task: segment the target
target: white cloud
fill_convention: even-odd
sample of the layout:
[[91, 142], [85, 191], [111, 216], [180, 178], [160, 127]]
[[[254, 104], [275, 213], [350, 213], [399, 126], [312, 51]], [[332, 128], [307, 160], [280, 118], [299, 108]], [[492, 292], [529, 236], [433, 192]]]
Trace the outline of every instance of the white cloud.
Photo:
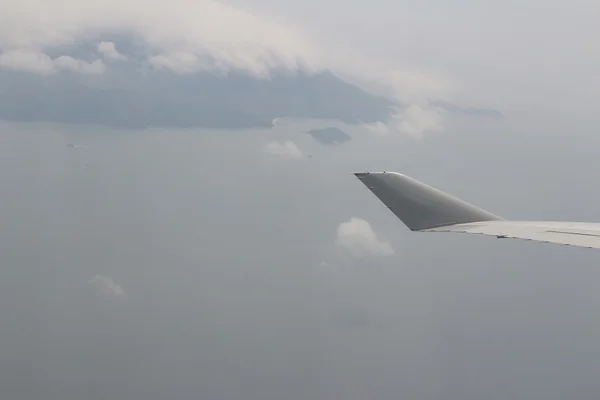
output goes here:
[[126, 294], [121, 285], [117, 284], [113, 279], [109, 277], [101, 276], [97, 275], [92, 278], [88, 281], [88, 284], [92, 285], [99, 289], [106, 295], [112, 297], [126, 297]]
[[403, 62], [391, 62], [383, 58], [373, 57], [367, 57], [359, 50], [344, 51], [339, 50], [327, 52], [325, 57], [326, 63], [337, 74], [357, 84], [370, 90], [395, 99], [404, 104], [427, 103], [432, 98], [449, 100], [457, 93], [460, 85], [448, 76], [438, 71], [430, 70]]
[[426, 103], [414, 104], [396, 109], [391, 119], [385, 123], [379, 122], [367, 124], [363, 124], [362, 127], [373, 134], [384, 135], [392, 133], [398, 133], [410, 136], [416, 139], [420, 139], [426, 134], [432, 132], [438, 132], [443, 130], [443, 116], [448, 112], [440, 108]]
[[[102, 40], [102, 34], [131, 36], [146, 48], [148, 55], [146, 62], [155, 68], [166, 68], [183, 74], [206, 70], [214, 72], [226, 72], [234, 68], [244, 69], [258, 77], [267, 78], [272, 67], [296, 68], [301, 67], [314, 71], [325, 68], [393, 90], [394, 95], [404, 98], [412, 98], [440, 90], [445, 87], [444, 81], [417, 68], [398, 68], [398, 63], [387, 65], [348, 46], [346, 50], [313, 31], [313, 26], [309, 21], [303, 29], [280, 15], [269, 15], [236, 7], [212, 0], [91, 0], [5, 0], [0, 3], [0, 53], [6, 58], [0, 67], [20, 68], [31, 72], [46, 73], [60, 71], [46, 54], [53, 48], [73, 44], [83, 40]], [[101, 61], [86, 66], [83, 61], [72, 59], [72, 70], [83, 72], [100, 72], [105, 68]], [[97, 49], [107, 59], [119, 59], [125, 55], [117, 51], [112, 42], [102, 41]]]
[[372, 133], [381, 135], [385, 135], [389, 134], [390, 130], [387, 124], [386, 124], [382, 122], [374, 122], [376, 123], [363, 124], [362, 127]]
[[[257, 75], [265, 75], [270, 68], [280, 66], [295, 68], [301, 63], [310, 67], [316, 60], [315, 47], [290, 25], [269, 16], [249, 12], [216, 1], [206, 0], [172, 0], [168, 2], [156, 0], [59, 0], [5, 0], [0, 3], [0, 52], [22, 51], [43, 53], [52, 47], [73, 44], [76, 40], [93, 38], [108, 33], [118, 33], [132, 35], [147, 47], [151, 55], [148, 61], [156, 67], [170, 68], [181, 73], [193, 72], [204, 69], [220, 71], [236, 68], [245, 69]], [[116, 50], [109, 42], [104, 42], [97, 49], [107, 57], [118, 57]], [[28, 71], [36, 72], [36, 67], [26, 67]]]
[[86, 74], [99, 74], [104, 72], [106, 67], [102, 60], [97, 60], [89, 63], [83, 60], [76, 59], [70, 56], [60, 56], [52, 60], [55, 67], [59, 70], [69, 70], [74, 72], [78, 72]]
[[0, 54], [0, 68], [26, 71], [44, 75], [48, 75], [56, 73], [62, 70], [65, 70], [87, 74], [99, 74], [105, 72], [105, 66], [102, 60], [97, 60], [91, 63], [68, 56], [61, 56], [53, 59], [44, 53], [25, 49], [18, 49], [4, 52]]
[[97, 46], [97, 51], [103, 55], [105, 59], [118, 60], [125, 60], [127, 57], [122, 54], [117, 50], [114, 42], [101, 41]]
[[444, 111], [434, 106], [428, 105], [421, 105], [413, 104], [401, 110], [394, 116], [390, 125], [393, 129], [399, 132], [419, 139], [424, 133], [442, 131], [442, 115]]
[[303, 153], [294, 142], [290, 141], [280, 142], [274, 141], [267, 144], [264, 149], [268, 154], [296, 159], [303, 158]]
[[348, 221], [344, 222], [339, 225], [337, 229], [336, 246], [353, 255], [358, 257], [366, 255], [379, 255], [386, 256], [393, 255], [395, 252], [391, 244], [377, 235], [372, 228], [369, 222], [363, 219], [353, 217]]

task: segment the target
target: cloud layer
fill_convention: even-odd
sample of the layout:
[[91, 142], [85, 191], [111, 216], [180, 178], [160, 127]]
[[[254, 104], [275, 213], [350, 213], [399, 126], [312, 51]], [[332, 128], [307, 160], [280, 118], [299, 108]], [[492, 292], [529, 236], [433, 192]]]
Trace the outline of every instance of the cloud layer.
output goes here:
[[0, 68], [25, 71], [45, 75], [53, 74], [62, 71], [69, 71], [87, 74], [100, 74], [104, 72], [106, 67], [103, 61], [99, 59], [92, 62], [88, 62], [65, 55], [53, 58], [42, 52], [31, 49], [22, 48], [18, 49], [5, 51], [0, 54]]
[[[294, 69], [301, 65], [310, 66], [316, 59], [314, 52], [315, 47], [289, 26], [262, 15], [255, 14], [214, 1], [203, 0], [192, 2], [185, 0], [160, 1], [122, 0], [90, 1], [83, 2], [74, 0], [54, 1], [30, 0], [26, 1], [6, 0], [0, 6], [0, 51], [14, 59], [16, 54], [36, 54], [39, 59], [49, 49], [68, 46], [105, 35], [121, 35], [132, 36], [148, 51], [147, 62], [157, 68], [168, 68], [181, 73], [190, 73], [203, 70], [226, 71], [233, 68], [244, 69], [258, 76], [265, 76], [271, 68], [283, 66]], [[101, 41], [96, 49], [103, 55], [113, 59], [120, 58], [114, 47], [108, 41]], [[31, 57], [26, 60], [30, 63], [40, 62]], [[4, 66], [23, 66], [24, 60], [21, 64], [13, 63]], [[33, 71], [38, 69], [30, 66], [26, 70]]]
[[[165, 69], [181, 74], [190, 74], [205, 71], [224, 73], [233, 70], [243, 70], [256, 77], [266, 79], [274, 68], [315, 71], [328, 68], [343, 78], [392, 97], [413, 107], [399, 110], [397, 116], [386, 126], [372, 126], [378, 132], [399, 132], [417, 136], [441, 129], [441, 117], [438, 110], [429, 106], [429, 98], [448, 99], [456, 89], [456, 85], [444, 76], [409, 65], [366, 56], [360, 49], [335, 45], [335, 42], [311, 33], [281, 16], [268, 15], [209, 0], [174, 0], [167, 2], [156, 0], [93, 0], [84, 2], [73, 0], [7, 0], [0, 3], [0, 68], [25, 71], [46, 75], [67, 71], [89, 74], [101, 74], [111, 67], [111, 63], [129, 58], [140, 62], [148, 68], [160, 70]], [[125, 49], [118, 49], [118, 41], [114, 38], [126, 38], [136, 45], [136, 56], [132, 57]], [[83, 56], [74, 50], [77, 46], [90, 43], [94, 46], [91, 55]]]

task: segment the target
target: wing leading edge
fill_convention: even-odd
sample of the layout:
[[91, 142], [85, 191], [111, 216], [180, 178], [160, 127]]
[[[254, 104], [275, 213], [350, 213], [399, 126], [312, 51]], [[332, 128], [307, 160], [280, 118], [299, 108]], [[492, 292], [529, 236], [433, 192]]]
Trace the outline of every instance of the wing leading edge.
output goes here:
[[442, 191], [402, 174], [394, 172], [365, 172], [354, 175], [395, 214], [411, 231], [428, 232], [450, 232], [480, 234], [502, 238], [515, 238], [542, 242], [593, 248], [600, 248], [600, 223], [555, 221], [513, 221], [505, 219]]

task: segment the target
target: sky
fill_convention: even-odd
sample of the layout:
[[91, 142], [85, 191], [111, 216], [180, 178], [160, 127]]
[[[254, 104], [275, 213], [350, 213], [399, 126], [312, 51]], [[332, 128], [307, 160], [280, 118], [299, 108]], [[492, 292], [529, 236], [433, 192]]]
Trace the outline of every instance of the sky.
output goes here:
[[[0, 333], [0, 394], [11, 399], [308, 399], [433, 399], [598, 398], [600, 363], [597, 344], [600, 272], [594, 250], [487, 237], [409, 232], [352, 174], [367, 170], [397, 170], [507, 218], [600, 221], [597, 163], [598, 135], [599, 55], [597, 46], [599, 5], [591, 1], [453, 2], [277, 2], [240, 0], [225, 3], [173, 0], [168, 2], [132, 0], [76, 1], [0, 1], [0, 68], [45, 75], [69, 71], [94, 75], [103, 74], [130, 56], [114, 44], [116, 34], [131, 34], [147, 48], [147, 64], [184, 74], [206, 69], [217, 72], [241, 67], [266, 80], [271, 66], [328, 68], [358, 84], [392, 94], [409, 105], [394, 125], [349, 126], [329, 121], [277, 120], [274, 128], [230, 131], [156, 129], [126, 130], [88, 126], [0, 122]], [[426, 102], [431, 98], [501, 110], [505, 118], [494, 119], [444, 113]], [[334, 124], [352, 135], [351, 142], [325, 147], [304, 132]], [[95, 43], [96, 57], [83, 60], [63, 49], [84, 38]]]

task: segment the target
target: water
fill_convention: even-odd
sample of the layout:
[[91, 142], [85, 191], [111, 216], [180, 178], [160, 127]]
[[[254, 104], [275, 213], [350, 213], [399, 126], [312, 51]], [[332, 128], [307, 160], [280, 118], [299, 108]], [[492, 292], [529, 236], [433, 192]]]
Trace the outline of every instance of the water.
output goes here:
[[[599, 220], [595, 162], [597, 138], [548, 134], [543, 140], [523, 135], [508, 124], [479, 122], [450, 124], [447, 132], [418, 141], [400, 137], [374, 136], [359, 128], [347, 128], [354, 140], [341, 146], [322, 146], [303, 133], [317, 122], [286, 121], [273, 130], [224, 131], [155, 129], [128, 131], [94, 127], [7, 123], [0, 125], [0, 389], [6, 398], [93, 399], [116, 398], [149, 399], [175, 398], [252, 399], [399, 398], [431, 399], [480, 397], [503, 398], [521, 393], [559, 399], [563, 388], [578, 386], [597, 393], [596, 373], [600, 368], [595, 344], [599, 327], [594, 316], [600, 302], [594, 253], [585, 250], [449, 235], [422, 236], [408, 232], [351, 174], [366, 169], [393, 169], [415, 176], [505, 216]], [[353, 217], [366, 218], [396, 249], [394, 257], [341, 258], [334, 246], [337, 225]], [[270, 140], [294, 140], [306, 155], [300, 160], [273, 157], [262, 151]], [[109, 278], [122, 288], [126, 296], [113, 296], [88, 283], [95, 275]], [[555, 365], [567, 365], [571, 373]]]

